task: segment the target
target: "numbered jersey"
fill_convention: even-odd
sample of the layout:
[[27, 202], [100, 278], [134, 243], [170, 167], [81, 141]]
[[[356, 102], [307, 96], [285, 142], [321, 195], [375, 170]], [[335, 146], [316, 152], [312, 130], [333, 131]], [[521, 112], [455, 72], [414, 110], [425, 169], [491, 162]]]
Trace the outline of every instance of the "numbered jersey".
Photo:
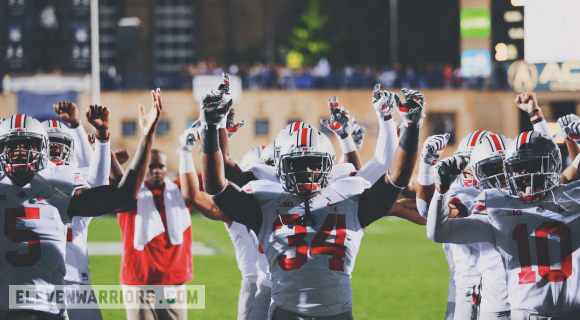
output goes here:
[[[455, 287], [463, 289], [479, 285], [481, 281], [481, 275], [476, 267], [477, 259], [479, 256], [479, 244], [450, 244], [449, 246], [452, 252], [455, 267], [454, 274]], [[451, 186], [448, 198], [448, 202], [455, 205], [456, 207], [465, 206], [468, 212], [472, 211], [475, 199], [480, 193], [476, 188], [463, 186], [456, 181]]]
[[525, 310], [542, 314], [559, 313], [580, 308], [580, 277], [579, 273], [580, 251], [580, 203], [580, 182], [556, 187], [541, 200], [535, 203], [527, 203], [520, 199], [507, 197], [499, 190], [486, 190], [477, 198], [475, 212], [486, 213], [492, 226], [493, 236], [491, 240], [500, 254], [507, 272], [508, 298], [512, 310]]
[[355, 260], [363, 234], [358, 218], [357, 212], [360, 195], [368, 185], [363, 178], [349, 177], [333, 183], [319, 195], [307, 201], [315, 223], [310, 222], [304, 227], [302, 223], [302, 217], [305, 213], [305, 199], [285, 192], [279, 183], [272, 183], [264, 181], [253, 181], [244, 187], [245, 191], [251, 193], [260, 202], [263, 216], [262, 224], [258, 237], [270, 266], [272, 277], [272, 299], [277, 305], [286, 310], [310, 316], [329, 316], [348, 311], [352, 308], [352, 290], [350, 280]]
[[[63, 193], [66, 197], [53, 192], [49, 186], [38, 177], [34, 177], [26, 186], [20, 187], [13, 184], [10, 178], [6, 177], [0, 182], [0, 229], [3, 233], [0, 237], [0, 270], [0, 309], [9, 310], [9, 285], [30, 285], [49, 289], [54, 285], [60, 285], [64, 284], [65, 266], [64, 258], [66, 242], [66, 225], [68, 221], [67, 210], [76, 189], [85, 187], [86, 183], [81, 173], [67, 166], [57, 167], [51, 164], [47, 168], [38, 173], [49, 183]], [[53, 313], [58, 313], [58, 306], [39, 297], [31, 297], [25, 298], [28, 304], [20, 307]]]

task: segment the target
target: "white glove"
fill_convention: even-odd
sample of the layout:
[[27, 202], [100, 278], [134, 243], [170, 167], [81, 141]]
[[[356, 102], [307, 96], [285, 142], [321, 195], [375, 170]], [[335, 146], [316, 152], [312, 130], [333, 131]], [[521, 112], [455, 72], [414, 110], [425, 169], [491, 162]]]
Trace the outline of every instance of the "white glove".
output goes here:
[[437, 174], [435, 178], [435, 183], [438, 188], [443, 189], [449, 189], [450, 186], [467, 166], [468, 162], [465, 158], [461, 157], [451, 157], [441, 160], [437, 165]]
[[439, 159], [445, 148], [449, 140], [450, 136], [447, 132], [446, 134], [434, 135], [429, 137], [425, 140], [421, 154], [421, 161], [427, 164], [434, 165]]
[[197, 141], [201, 139], [201, 120], [198, 119], [188, 128], [184, 131], [182, 135], [179, 136], [179, 139], [181, 146], [176, 152], [182, 151], [191, 152]]
[[321, 124], [328, 128], [329, 130], [333, 132], [341, 139], [348, 137], [352, 132], [352, 127], [350, 121], [350, 115], [348, 110], [343, 107], [339, 107], [337, 97], [335, 96], [332, 101], [330, 98], [327, 100], [329, 109], [330, 117], [330, 121], [323, 119], [320, 120]]
[[352, 136], [357, 150], [361, 149], [363, 145], [363, 141], [366, 134], [366, 129], [358, 123], [357, 118], [356, 116], [353, 116], [352, 129]]
[[222, 73], [223, 79], [223, 83], [213, 89], [200, 100], [201, 108], [204, 122], [209, 125], [219, 125], [223, 118], [228, 114], [233, 102], [229, 93], [229, 76], [226, 72]]
[[557, 122], [558, 122], [559, 125], [561, 130], [563, 130], [563, 128], [572, 122], [576, 122], [580, 121], [580, 117], [574, 114], [569, 114], [559, 118]]
[[580, 142], [580, 120], [578, 121], [574, 121], [563, 127], [563, 130], [566, 136], [566, 138], [573, 140], [578, 143]]
[[422, 125], [422, 121], [425, 116], [424, 110], [425, 108], [425, 99], [423, 95], [417, 91], [404, 88], [401, 90], [403, 97], [403, 102], [400, 102], [398, 106], [398, 110], [403, 119], [403, 126], [407, 126], [407, 124], [416, 124], [420, 126]]
[[388, 120], [392, 118], [395, 106], [399, 106], [400, 100], [397, 94], [395, 93], [380, 90], [381, 85], [377, 83], [373, 90], [373, 106], [376, 112], [379, 119], [384, 121]]
[[241, 128], [245, 123], [243, 120], [236, 124], [234, 120], [235, 115], [235, 111], [233, 107], [229, 110], [226, 123], [226, 127], [228, 134], [228, 138], [229, 138]]

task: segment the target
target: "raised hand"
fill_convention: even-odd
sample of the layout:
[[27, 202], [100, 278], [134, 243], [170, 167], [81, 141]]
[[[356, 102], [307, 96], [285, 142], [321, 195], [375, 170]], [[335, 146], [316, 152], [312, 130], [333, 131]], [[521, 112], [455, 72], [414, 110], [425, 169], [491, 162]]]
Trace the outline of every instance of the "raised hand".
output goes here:
[[580, 121], [580, 117], [574, 114], [570, 114], [563, 116], [558, 119], [558, 123], [560, 127], [561, 130], [564, 130], [564, 127], [568, 126], [569, 124], [573, 122]]
[[400, 101], [398, 95], [395, 93], [380, 90], [381, 86], [378, 82], [373, 89], [373, 106], [379, 118], [385, 121], [392, 118], [395, 106], [398, 106]]
[[532, 112], [534, 110], [539, 109], [536, 97], [536, 94], [533, 92], [525, 92], [527, 93], [523, 93], [516, 96], [515, 102], [520, 109], [528, 113]]
[[113, 150], [113, 155], [115, 156], [117, 160], [121, 165], [128, 161], [130, 156], [130, 152], [128, 150], [124, 149], [118, 149], [114, 151]]
[[78, 127], [79, 123], [79, 112], [78, 108], [75, 103], [68, 101], [61, 101], [56, 104], [53, 104], [54, 111], [59, 119], [68, 124], [69, 127], [74, 128]]
[[449, 140], [450, 136], [447, 132], [446, 134], [434, 135], [430, 136], [425, 140], [421, 154], [421, 160], [427, 164], [434, 165], [439, 159], [445, 148]]
[[86, 116], [89, 123], [95, 128], [96, 132], [96, 138], [100, 140], [108, 139], [109, 135], [108, 130], [109, 130], [110, 116], [110, 110], [106, 107], [95, 105], [90, 105], [87, 109]]
[[409, 124], [415, 124], [421, 126], [422, 124], [422, 120], [425, 116], [424, 110], [426, 105], [424, 95], [415, 90], [411, 90], [405, 88], [401, 89], [403, 97], [403, 101], [399, 102], [398, 109], [399, 114], [403, 117], [403, 126], [407, 126]]
[[191, 152], [197, 141], [201, 139], [201, 120], [198, 119], [188, 128], [184, 131], [182, 135], [179, 136], [179, 139], [181, 146], [177, 151], [184, 151]]
[[203, 121], [209, 125], [213, 125], [217, 126], [222, 120], [228, 114], [233, 102], [229, 93], [229, 77], [226, 72], [222, 73], [223, 79], [223, 83], [212, 90], [201, 99], [201, 106], [203, 117]]
[[228, 138], [229, 138], [241, 128], [245, 123], [243, 120], [236, 124], [234, 119], [235, 115], [235, 111], [233, 107], [229, 110], [227, 117], [226, 124], [226, 126], [228, 134]]
[[160, 90], [158, 87], [157, 90], [151, 90], [152, 98], [152, 106], [150, 111], [145, 115], [144, 104], [139, 104], [139, 124], [142, 130], [143, 135], [152, 135], [155, 131], [160, 119], [161, 111], [163, 107], [162, 102]]
[[366, 134], [366, 129], [358, 123], [357, 118], [356, 116], [353, 117], [352, 128], [352, 132], [353, 140], [358, 151], [359, 150], [361, 149], [363, 145], [363, 141]]
[[352, 130], [349, 111], [343, 107], [339, 107], [336, 95], [332, 100], [329, 97], [327, 101], [329, 109], [330, 117], [330, 121], [323, 119], [320, 120], [321, 124], [328, 128], [329, 130], [333, 132], [342, 139], [346, 137], [351, 134]]
[[465, 168], [469, 162], [465, 158], [461, 157], [451, 157], [441, 160], [437, 165], [437, 174], [435, 180], [436, 185], [440, 192], [444, 193], [448, 190], [451, 184], [452, 184]]
[[94, 144], [96, 140], [96, 134], [94, 131], [90, 133], [87, 133], [87, 138], [92, 149], [94, 150]]
[[566, 136], [566, 138], [573, 140], [578, 143], [580, 143], [580, 120], [578, 121], [574, 121], [563, 127], [563, 130]]

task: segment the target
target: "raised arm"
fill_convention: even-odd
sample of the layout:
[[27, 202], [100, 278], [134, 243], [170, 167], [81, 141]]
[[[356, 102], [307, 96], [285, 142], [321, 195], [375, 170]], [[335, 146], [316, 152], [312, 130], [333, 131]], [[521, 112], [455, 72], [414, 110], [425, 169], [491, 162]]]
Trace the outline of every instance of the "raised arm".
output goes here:
[[105, 107], [95, 105], [91, 105], [87, 110], [86, 116], [88, 121], [96, 130], [94, 149], [90, 162], [89, 168], [89, 172], [87, 177], [87, 181], [91, 187], [100, 186], [109, 184], [109, 174], [111, 167], [111, 154], [109, 130], [110, 116], [110, 110]]
[[58, 118], [64, 122], [70, 127], [75, 143], [75, 154], [79, 168], [89, 167], [92, 156], [93, 150], [87, 138], [86, 132], [83, 126], [81, 125], [79, 117], [79, 110], [75, 103], [67, 101], [62, 101], [52, 105]]
[[388, 212], [386, 216], [394, 216], [402, 218], [419, 225], [426, 225], [426, 219], [419, 214], [416, 204], [415, 199], [399, 199], [394, 205], [390, 211]]
[[578, 167], [580, 162], [580, 158], [578, 155], [578, 142], [580, 142], [580, 119], [573, 114], [562, 117], [558, 119], [562, 134], [566, 136], [566, 143], [570, 155], [573, 160], [572, 164], [567, 167], [562, 173], [560, 179], [560, 183], [565, 184], [578, 180], [580, 174], [578, 171]]
[[428, 213], [428, 205], [431, 201], [435, 190], [436, 163], [439, 159], [449, 140], [450, 134], [444, 134], [442, 135], [434, 135], [427, 138], [424, 143], [419, 162], [419, 169], [416, 188], [417, 192], [416, 203], [418, 211], [422, 217], [426, 218]]
[[130, 154], [128, 150], [124, 149], [119, 149], [111, 152], [111, 167], [109, 175], [110, 184], [114, 185], [118, 184], [121, 180], [124, 173], [124, 169], [120, 166], [129, 159]]
[[131, 204], [134, 204], [139, 192], [146, 172], [155, 130], [159, 121], [162, 108], [162, 103], [160, 89], [156, 91], [152, 91], [153, 105], [149, 113], [145, 114], [143, 105], [139, 104], [139, 123], [143, 134], [135, 156], [127, 171], [124, 174], [122, 179], [118, 185], [114, 186], [110, 185], [87, 189], [77, 190], [70, 203], [67, 214], [70, 216], [97, 216], [113, 212]]
[[179, 169], [179, 174], [181, 185], [181, 192], [186, 202], [191, 205], [203, 215], [209, 219], [227, 222], [232, 221], [225, 217], [225, 216], [217, 206], [210, 195], [205, 192], [200, 190], [199, 182], [193, 161], [192, 150], [196, 143], [201, 137], [201, 122], [197, 121], [180, 136], [181, 147], [177, 150], [180, 158]]
[[256, 199], [243, 191], [236, 185], [227, 181], [224, 172], [224, 161], [219, 142], [219, 136], [217, 126], [228, 112], [231, 107], [232, 103], [231, 97], [224, 86], [220, 86], [210, 91], [202, 100], [203, 123], [202, 148], [201, 160], [202, 164], [202, 177], [204, 185], [204, 189], [212, 196], [214, 201], [227, 218], [245, 225], [258, 233], [262, 223], [261, 207]]
[[343, 107], [340, 107], [336, 96], [332, 99], [329, 97], [327, 101], [330, 115], [330, 120], [322, 119], [320, 121], [326, 128], [334, 133], [337, 137], [344, 157], [344, 161], [353, 164], [356, 170], [361, 169], [362, 163], [359, 154], [352, 136], [352, 125], [350, 121], [350, 112]]
[[360, 223], [364, 227], [384, 216], [392, 207], [397, 200], [401, 192], [409, 183], [418, 155], [419, 129], [419, 124], [422, 120], [424, 116], [425, 100], [424, 96], [418, 92], [413, 90], [402, 89], [404, 99], [404, 103], [397, 102], [398, 110], [404, 120], [403, 129], [399, 146], [396, 150], [389, 169], [386, 174], [361, 195], [358, 208], [358, 215]]
[[394, 109], [397, 107], [398, 102], [395, 98], [396, 94], [380, 90], [380, 84], [376, 84], [373, 90], [373, 106], [378, 119], [379, 129], [375, 153], [374, 157], [370, 160], [358, 171], [356, 175], [364, 178], [374, 184], [384, 173], [389, 168], [398, 144], [397, 125], [393, 118]]
[[528, 113], [531, 122], [534, 128], [534, 131], [538, 131], [547, 134], [550, 138], [554, 138], [553, 137], [547, 125], [547, 123], [540, 109], [534, 92], [528, 92], [517, 95], [515, 102], [520, 109]]

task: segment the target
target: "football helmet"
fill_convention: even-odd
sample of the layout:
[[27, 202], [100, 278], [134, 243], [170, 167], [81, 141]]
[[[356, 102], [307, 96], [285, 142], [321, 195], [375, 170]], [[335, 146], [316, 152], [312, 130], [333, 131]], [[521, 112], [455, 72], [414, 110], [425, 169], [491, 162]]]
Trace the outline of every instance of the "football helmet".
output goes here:
[[294, 132], [300, 129], [307, 128], [312, 128], [312, 126], [304, 122], [292, 122], [283, 128], [278, 134], [274, 142], [274, 163], [277, 168], [279, 163], [280, 153], [280, 149], [283, 143], [286, 139], [288, 137]]
[[[457, 149], [453, 155], [465, 158], [469, 161], [473, 149], [477, 144], [483, 140], [483, 138], [490, 134], [490, 131], [478, 130], [472, 132], [464, 137], [460, 142]], [[472, 169], [470, 164], [466, 167], [460, 176], [461, 180], [463, 186], [469, 187], [473, 186], [478, 187], [473, 184], [477, 181], [473, 179]]]
[[474, 147], [471, 154], [470, 161], [474, 180], [473, 185], [482, 190], [491, 188], [506, 189], [507, 186], [503, 169], [503, 162], [505, 158], [506, 150], [512, 140], [505, 136], [497, 134], [489, 134], [483, 138], [483, 140]]
[[36, 172], [40, 171], [46, 167], [49, 161], [48, 150], [49, 139], [46, 131], [41, 123], [33, 117], [22, 114], [18, 114], [4, 120], [0, 125], [0, 170], [6, 173], [13, 173]]
[[263, 163], [270, 166], [274, 166], [275, 163], [274, 158], [274, 142], [272, 142], [264, 147], [263, 147], [259, 161], [261, 163]]
[[550, 137], [543, 133], [536, 131], [527, 131], [518, 135], [507, 148], [504, 163], [504, 170], [511, 197], [521, 198], [527, 202], [534, 202], [540, 200], [550, 190], [559, 184], [560, 175], [562, 164], [561, 154], [559, 149], [555, 142]]
[[49, 137], [49, 151], [50, 161], [58, 165], [69, 164], [73, 161], [74, 155], [74, 139], [69, 128], [62, 122], [55, 120], [46, 120], [42, 123]]
[[304, 128], [292, 133], [281, 145], [280, 152], [279, 166], [277, 172], [283, 188], [288, 192], [293, 193], [306, 198], [310, 198], [314, 196], [332, 183], [333, 179], [332, 169], [335, 158], [335, 154], [334, 149], [330, 141], [326, 136], [316, 129], [312, 128]]
[[266, 147], [262, 146], [257, 146], [246, 152], [246, 153], [242, 158], [240, 164], [241, 169], [245, 171], [251, 170], [250, 169], [253, 163], [261, 162], [260, 161], [262, 150]]

